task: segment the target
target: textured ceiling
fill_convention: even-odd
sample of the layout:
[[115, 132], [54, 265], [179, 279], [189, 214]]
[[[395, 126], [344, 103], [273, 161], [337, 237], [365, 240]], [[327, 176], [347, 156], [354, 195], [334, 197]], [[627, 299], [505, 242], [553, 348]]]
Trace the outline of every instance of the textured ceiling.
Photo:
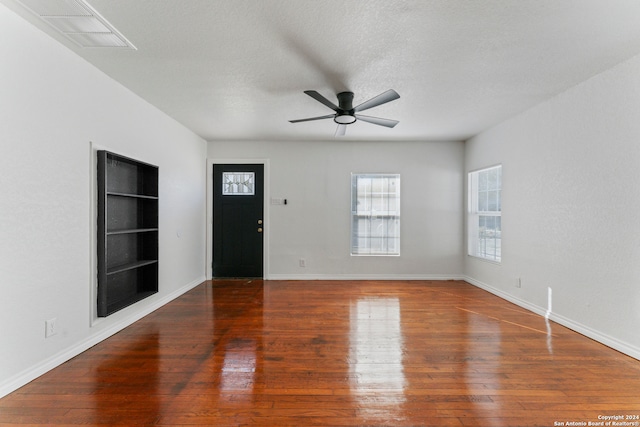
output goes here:
[[[80, 48], [35, 19], [31, 21], [100, 69], [207, 140], [325, 140], [333, 137], [336, 126], [331, 119], [293, 124], [287, 120], [330, 114], [331, 110], [304, 94], [303, 90], [316, 90], [336, 103], [335, 94], [346, 89], [355, 92], [354, 106], [388, 89], [395, 89], [402, 98], [367, 111], [367, 115], [400, 120], [393, 130], [360, 121], [348, 127], [346, 138], [360, 140], [462, 140], [525, 110], [639, 53], [640, 47], [640, 0], [403, 0], [88, 0], [89, 4], [136, 46], [138, 50]], [[17, 11], [15, 0], [0, 0]]]

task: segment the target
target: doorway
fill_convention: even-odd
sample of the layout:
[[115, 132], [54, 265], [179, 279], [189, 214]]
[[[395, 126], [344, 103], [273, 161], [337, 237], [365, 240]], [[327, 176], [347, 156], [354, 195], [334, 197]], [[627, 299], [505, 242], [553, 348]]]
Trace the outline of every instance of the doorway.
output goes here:
[[250, 277], [263, 277], [264, 216], [264, 164], [213, 164], [213, 205], [212, 274], [213, 278]]

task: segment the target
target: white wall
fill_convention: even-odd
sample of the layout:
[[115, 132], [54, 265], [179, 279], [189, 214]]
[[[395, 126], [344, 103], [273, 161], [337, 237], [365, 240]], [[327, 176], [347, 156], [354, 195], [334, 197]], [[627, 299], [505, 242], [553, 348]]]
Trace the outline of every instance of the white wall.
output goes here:
[[[269, 195], [274, 198], [287, 198], [288, 205], [268, 205], [268, 264], [264, 267], [269, 279], [392, 278], [448, 278], [461, 277], [463, 235], [462, 228], [464, 144], [460, 142], [359, 142], [337, 139], [321, 142], [209, 142], [208, 159], [267, 159], [269, 163], [269, 174], [266, 178]], [[350, 176], [351, 172], [401, 173], [401, 257], [350, 257]], [[306, 259], [306, 267], [299, 267], [299, 258]]]
[[[640, 358], [640, 230], [639, 222], [640, 197], [640, 57], [635, 57], [468, 141], [466, 149], [466, 171], [499, 163], [503, 164], [503, 258], [501, 266], [467, 257], [464, 270], [471, 281], [541, 313], [548, 309], [548, 288], [552, 289], [552, 318], [583, 333], [635, 357]], [[522, 288], [515, 288], [515, 280], [522, 277]]]
[[[0, 296], [0, 397], [123, 327], [203, 280], [205, 269], [205, 212], [206, 142], [100, 72], [63, 46], [0, 5]], [[160, 265], [160, 293], [105, 319], [95, 319], [93, 308], [95, 300], [95, 237], [94, 162], [96, 148], [104, 148], [158, 165], [160, 169]], [[44, 321], [57, 317], [58, 335], [44, 339]]]

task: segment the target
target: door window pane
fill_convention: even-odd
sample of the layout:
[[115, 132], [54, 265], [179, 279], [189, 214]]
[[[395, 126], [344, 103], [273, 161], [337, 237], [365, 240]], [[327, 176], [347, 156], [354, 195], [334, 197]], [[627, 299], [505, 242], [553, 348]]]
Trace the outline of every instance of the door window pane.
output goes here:
[[223, 195], [255, 195], [255, 179], [254, 172], [223, 172], [222, 183], [223, 187], [222, 192]]

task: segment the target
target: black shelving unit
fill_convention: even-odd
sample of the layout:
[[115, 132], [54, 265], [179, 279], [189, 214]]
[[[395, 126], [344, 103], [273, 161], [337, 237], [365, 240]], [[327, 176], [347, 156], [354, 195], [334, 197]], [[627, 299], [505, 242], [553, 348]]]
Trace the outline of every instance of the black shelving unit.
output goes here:
[[131, 159], [108, 151], [97, 151], [98, 189], [98, 276], [97, 313], [99, 317], [105, 317], [153, 294], [158, 291], [158, 167]]

